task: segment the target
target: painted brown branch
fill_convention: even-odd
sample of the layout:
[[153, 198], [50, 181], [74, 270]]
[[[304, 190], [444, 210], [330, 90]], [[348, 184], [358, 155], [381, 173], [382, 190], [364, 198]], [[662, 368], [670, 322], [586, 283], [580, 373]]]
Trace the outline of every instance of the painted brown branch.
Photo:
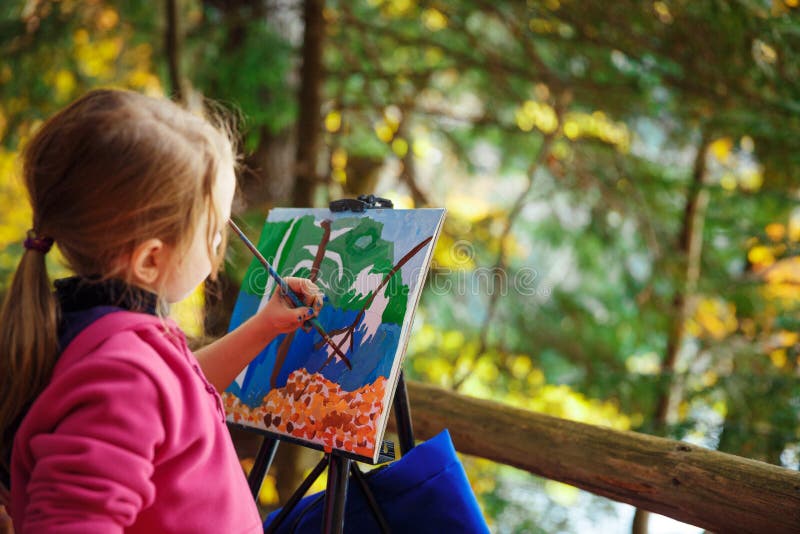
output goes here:
[[317, 160], [321, 141], [321, 91], [323, 71], [322, 64], [322, 48], [324, 39], [325, 25], [323, 14], [324, 0], [303, 0], [303, 12], [305, 24], [300, 75], [301, 80], [298, 97], [299, 107], [297, 147], [295, 172], [297, 177], [293, 194], [293, 206], [308, 206], [312, 204], [315, 189], [319, 180], [316, 175]]
[[319, 275], [319, 269], [324, 258], [328, 243], [330, 239], [331, 229], [331, 220], [326, 219], [321, 222], [320, 225], [323, 229], [323, 235], [318, 246], [316, 254], [310, 272], [309, 279], [315, 283]]
[[[331, 221], [326, 219], [319, 224], [323, 229], [323, 233], [314, 259], [310, 271], [309, 278], [312, 282], [316, 282], [319, 274], [319, 269], [324, 258], [327, 246], [330, 239], [331, 229]], [[297, 331], [296, 330], [287, 334], [276, 351], [276, 359], [270, 379], [270, 388], [275, 389], [277, 385], [277, 379], [294, 338]]]
[[166, 12], [165, 49], [167, 55], [169, 76], [174, 100], [179, 101], [183, 101], [186, 96], [180, 72], [180, 66], [179, 62], [180, 54], [179, 25], [179, 18], [177, 0], [167, 0], [165, 4]]
[[626, 503], [716, 532], [747, 533], [795, 533], [800, 522], [800, 473], [764, 463], [714, 451], [677, 441], [631, 432], [625, 432], [569, 421], [466, 396], [413, 381], [407, 383], [413, 414], [414, 431], [417, 438], [428, 439], [445, 428], [449, 430], [458, 451], [522, 469], [549, 479], [560, 481], [617, 501]]
[[[393, 267], [387, 275], [385, 275], [381, 282], [371, 293], [368, 299], [350, 325], [344, 329], [331, 331], [331, 335], [337, 334], [348, 330], [351, 338], [351, 348], [352, 346], [352, 337], [356, 327], [359, 323], [367, 310], [371, 305], [375, 298], [379, 293], [399, 270], [411, 259], [425, 247], [434, 237], [430, 236], [420, 242], [402, 257]], [[321, 372], [324, 367], [328, 365], [334, 356], [332, 353], [326, 360], [317, 372]], [[344, 341], [337, 346], [339, 349], [344, 343]]]

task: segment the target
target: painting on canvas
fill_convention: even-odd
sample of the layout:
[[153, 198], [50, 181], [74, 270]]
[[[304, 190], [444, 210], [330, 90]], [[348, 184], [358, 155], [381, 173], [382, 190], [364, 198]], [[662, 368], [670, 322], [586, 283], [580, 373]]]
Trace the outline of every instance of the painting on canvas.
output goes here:
[[[363, 213], [333, 212], [326, 209], [272, 209], [262, 231], [258, 249], [282, 276], [310, 277], [325, 294], [325, 302], [318, 319], [348, 361], [344, 361], [315, 329], [279, 336], [256, 357], [223, 394], [228, 420], [325, 450], [334, 449], [375, 462], [377, 458], [416, 307], [445, 211], [441, 209], [418, 209], [412, 210], [370, 209]], [[245, 321], [266, 303], [276, 286], [262, 265], [254, 260], [248, 269], [231, 319], [231, 330]]]

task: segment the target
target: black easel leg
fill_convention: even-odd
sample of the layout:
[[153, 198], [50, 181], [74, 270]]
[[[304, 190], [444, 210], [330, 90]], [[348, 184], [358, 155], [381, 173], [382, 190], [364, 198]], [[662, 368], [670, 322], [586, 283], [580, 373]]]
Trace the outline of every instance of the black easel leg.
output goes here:
[[391, 532], [388, 524], [374, 496], [365, 479], [364, 475], [359, 468], [356, 463], [352, 462], [350, 471], [360, 487], [375, 518], [382, 533], [387, 534]]
[[265, 437], [255, 459], [254, 464], [248, 477], [248, 485], [255, 500], [258, 501], [258, 496], [265, 477], [271, 465], [278, 447], [278, 440], [270, 437]]
[[347, 487], [351, 460], [335, 454], [331, 454], [328, 471], [328, 477], [325, 498], [323, 522], [323, 534], [341, 534], [343, 531]]
[[326, 455], [317, 465], [292, 495], [275, 518], [264, 530], [265, 534], [271, 533], [275, 531], [299, 502], [329, 463], [328, 455]]
[[404, 455], [415, 446], [408, 396], [403, 372], [401, 371], [399, 375], [398, 383], [394, 397], [393, 404], [396, 419], [398, 436], [401, 452]]

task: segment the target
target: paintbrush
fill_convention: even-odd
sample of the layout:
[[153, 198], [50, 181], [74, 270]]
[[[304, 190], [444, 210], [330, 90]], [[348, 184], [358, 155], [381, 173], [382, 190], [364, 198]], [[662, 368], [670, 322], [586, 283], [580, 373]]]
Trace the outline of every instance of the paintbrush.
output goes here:
[[[285, 281], [273, 268], [253, 244], [230, 218], [228, 222], [235, 232], [259, 261], [267, 270], [270, 276], [275, 280], [283, 294], [287, 296], [295, 307], [300, 307], [306, 306], [300, 299], [291, 289]], [[327, 334], [322, 325], [315, 316], [304, 323], [304, 325], [315, 328], [325, 341], [343, 361], [348, 369], [352, 370], [352, 366], [349, 360], [336, 344], [332, 338]]]

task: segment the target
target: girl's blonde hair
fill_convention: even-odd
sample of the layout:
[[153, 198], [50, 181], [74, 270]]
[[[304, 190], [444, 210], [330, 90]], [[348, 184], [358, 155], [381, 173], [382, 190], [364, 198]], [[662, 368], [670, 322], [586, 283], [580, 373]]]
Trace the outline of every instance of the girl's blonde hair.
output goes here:
[[[225, 252], [225, 223], [213, 194], [215, 181], [222, 165], [235, 165], [235, 151], [229, 129], [186, 111], [170, 101], [121, 90], [92, 90], [49, 119], [24, 148], [23, 175], [33, 211], [33, 228], [38, 235], [53, 238], [71, 270], [78, 276], [122, 279], [131, 283], [126, 261], [140, 243], [155, 236], [174, 248], [176, 260], [184, 255], [203, 217], [208, 217], [208, 252], [212, 262], [212, 278], [216, 277]], [[0, 312], [0, 462], [5, 463], [12, 444], [13, 432], [30, 404], [48, 383], [60, 349], [57, 336], [59, 306], [51, 290], [43, 253], [25, 249]], [[219, 232], [224, 239], [215, 252], [211, 245]], [[157, 292], [163, 301], [164, 287]]]

